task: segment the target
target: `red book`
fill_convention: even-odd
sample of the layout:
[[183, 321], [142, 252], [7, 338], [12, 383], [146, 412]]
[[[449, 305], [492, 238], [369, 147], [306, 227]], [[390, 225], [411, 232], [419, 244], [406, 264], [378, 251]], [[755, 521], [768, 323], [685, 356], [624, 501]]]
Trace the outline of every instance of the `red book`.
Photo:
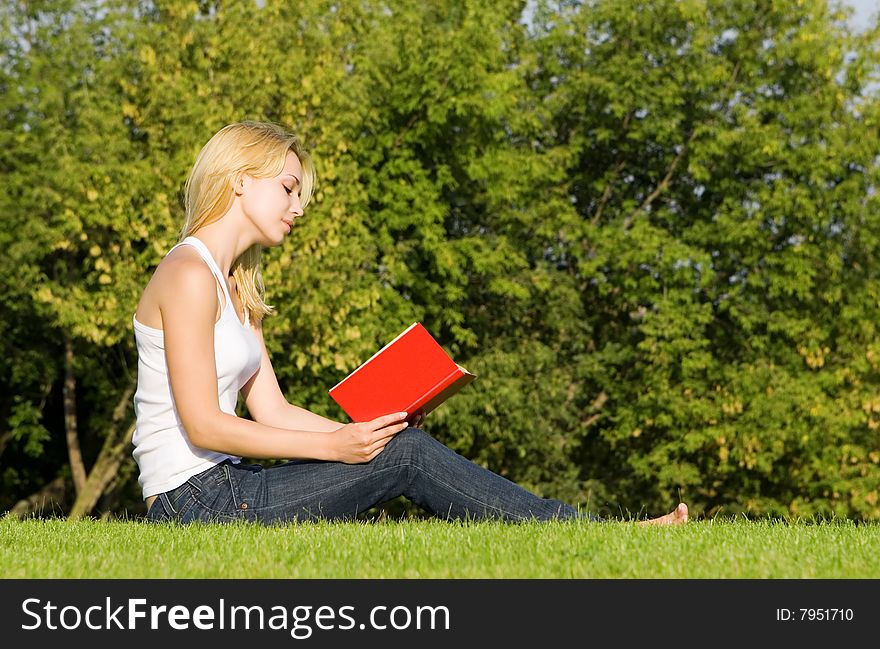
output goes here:
[[329, 391], [330, 395], [355, 422], [369, 421], [379, 416], [405, 411], [409, 417], [421, 410], [426, 415], [477, 377], [454, 362], [427, 330], [419, 323], [414, 323]]

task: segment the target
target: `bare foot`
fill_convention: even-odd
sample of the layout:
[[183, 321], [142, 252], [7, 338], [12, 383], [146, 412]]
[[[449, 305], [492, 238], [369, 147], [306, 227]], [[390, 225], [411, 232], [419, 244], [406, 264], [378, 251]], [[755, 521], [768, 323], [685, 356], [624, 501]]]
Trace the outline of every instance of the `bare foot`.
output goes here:
[[675, 510], [663, 516], [656, 518], [638, 522], [637, 525], [677, 525], [686, 523], [688, 520], [688, 506], [684, 503], [679, 503]]

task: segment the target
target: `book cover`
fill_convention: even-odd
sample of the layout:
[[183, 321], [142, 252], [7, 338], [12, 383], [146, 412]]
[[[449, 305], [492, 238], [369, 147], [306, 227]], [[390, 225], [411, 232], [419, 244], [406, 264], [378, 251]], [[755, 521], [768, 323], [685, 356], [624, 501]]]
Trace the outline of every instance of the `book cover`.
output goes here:
[[454, 362], [428, 331], [418, 321], [409, 327], [330, 390], [329, 394], [351, 418], [355, 422], [367, 421], [382, 415], [405, 411], [410, 416], [421, 410], [426, 415], [477, 377]]

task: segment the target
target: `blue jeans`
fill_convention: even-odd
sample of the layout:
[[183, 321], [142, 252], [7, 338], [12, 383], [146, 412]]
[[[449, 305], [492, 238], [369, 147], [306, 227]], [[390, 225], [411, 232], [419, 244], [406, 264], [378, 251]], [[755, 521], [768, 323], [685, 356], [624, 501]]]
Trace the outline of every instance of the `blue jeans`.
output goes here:
[[239, 520], [268, 523], [322, 519], [351, 519], [376, 505], [403, 495], [435, 516], [447, 519], [497, 519], [511, 521], [569, 519], [601, 520], [560, 501], [540, 498], [510, 481], [462, 457], [420, 429], [409, 427], [393, 438], [381, 453], [369, 463], [358, 464], [318, 461], [294, 461], [266, 468], [260, 465], [234, 464], [227, 460], [191, 478], [179, 487], [158, 496], [147, 513], [147, 519], [157, 522], [172, 520], [183, 522], [228, 522]]

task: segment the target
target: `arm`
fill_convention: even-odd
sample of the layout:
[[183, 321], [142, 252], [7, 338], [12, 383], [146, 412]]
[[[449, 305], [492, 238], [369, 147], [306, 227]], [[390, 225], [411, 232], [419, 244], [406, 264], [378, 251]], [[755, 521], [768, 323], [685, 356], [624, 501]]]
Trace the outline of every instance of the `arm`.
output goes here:
[[172, 393], [183, 426], [192, 444], [220, 452], [256, 458], [290, 458], [335, 459], [331, 441], [327, 436], [308, 430], [286, 430], [236, 417], [220, 410], [217, 388], [217, 374], [214, 356], [214, 320], [218, 304], [216, 281], [208, 268], [198, 260], [177, 259], [165, 269], [173, 279], [174, 292], [168, 292], [168, 299], [160, 299], [167, 363]]
[[[261, 322], [251, 322], [251, 328], [260, 342], [262, 358], [259, 370], [255, 374], [241, 389], [249, 411], [254, 420], [260, 423], [279, 428], [295, 430], [305, 430], [319, 432], [334, 432], [346, 424], [331, 420], [300, 407], [287, 402], [280, 388], [265, 345]], [[415, 413], [410, 422], [412, 426], [420, 426], [424, 419], [423, 413]]]
[[399, 414], [386, 415], [367, 422], [347, 424], [329, 433], [299, 429], [289, 430], [237, 417], [220, 411], [214, 350], [214, 335], [215, 315], [219, 304], [214, 276], [201, 260], [178, 258], [167, 262], [164, 271], [170, 279], [164, 284], [173, 288], [160, 292], [159, 306], [162, 317], [167, 365], [171, 390], [182, 425], [193, 445], [221, 452], [253, 458], [294, 458], [328, 460], [350, 463], [368, 462], [381, 452], [391, 438], [406, 427]]
[[343, 423], [328, 419], [298, 406], [288, 403], [281, 391], [265, 345], [261, 322], [252, 322], [250, 327], [260, 342], [262, 353], [260, 368], [250, 380], [243, 386], [242, 391], [248, 410], [255, 421], [273, 427], [294, 430], [305, 430], [317, 432], [332, 432], [342, 427]]

